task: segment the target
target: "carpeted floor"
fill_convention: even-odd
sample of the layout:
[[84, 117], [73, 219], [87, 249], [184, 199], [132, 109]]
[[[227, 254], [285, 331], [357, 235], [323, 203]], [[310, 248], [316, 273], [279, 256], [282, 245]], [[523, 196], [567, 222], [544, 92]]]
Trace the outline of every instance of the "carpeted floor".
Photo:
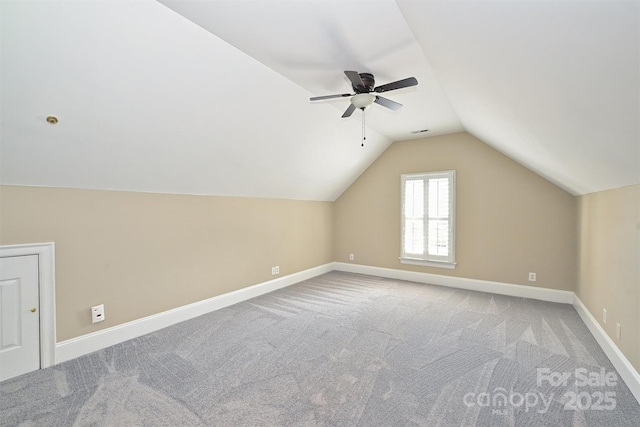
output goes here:
[[639, 426], [640, 407], [571, 306], [338, 272], [333, 272], [82, 357], [0, 383], [0, 426], [274, 426], [285, 425], [308, 426]]

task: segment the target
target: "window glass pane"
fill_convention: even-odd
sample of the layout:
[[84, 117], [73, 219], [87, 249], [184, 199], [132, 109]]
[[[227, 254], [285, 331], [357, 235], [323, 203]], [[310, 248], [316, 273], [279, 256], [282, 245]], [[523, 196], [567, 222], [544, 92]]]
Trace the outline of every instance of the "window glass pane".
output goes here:
[[429, 179], [429, 218], [437, 217], [441, 218], [449, 216], [449, 179], [447, 178]]
[[405, 225], [404, 248], [404, 253], [411, 254], [424, 254], [424, 221], [421, 219], [417, 220], [413, 219], [405, 219]]
[[447, 220], [438, 219], [434, 220], [430, 219], [428, 222], [428, 255], [448, 256], [449, 252], [449, 221]]
[[407, 180], [405, 183], [405, 196], [404, 205], [405, 218], [423, 218], [424, 214], [424, 184], [423, 180]]

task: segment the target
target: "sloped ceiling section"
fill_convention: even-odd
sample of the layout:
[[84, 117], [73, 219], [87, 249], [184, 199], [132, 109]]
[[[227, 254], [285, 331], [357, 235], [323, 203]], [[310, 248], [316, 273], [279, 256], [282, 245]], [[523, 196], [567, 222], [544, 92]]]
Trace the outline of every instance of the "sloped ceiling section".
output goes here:
[[[405, 105], [399, 112], [374, 105], [366, 111], [367, 125], [395, 141], [417, 137], [411, 132], [428, 128], [430, 135], [458, 132], [464, 130], [395, 1], [329, 0], [300, 1], [282, 0], [252, 1], [222, 0], [211, 1], [159, 0], [164, 4], [315, 95], [353, 93], [350, 83], [344, 73], [345, 69], [375, 74], [376, 86], [412, 76], [418, 79], [418, 86], [387, 93], [382, 95]], [[338, 109], [333, 118], [339, 118], [349, 104], [348, 97], [324, 102]], [[351, 118], [356, 121], [360, 118], [359, 112]]]
[[[1, 76], [0, 182], [7, 184], [334, 201], [393, 141], [421, 137], [411, 132], [429, 128], [428, 136], [466, 130], [572, 193], [583, 194], [640, 182], [640, 1], [564, 1], [262, 0], [167, 0], [91, 1], [1, 1]], [[310, 96], [351, 92], [344, 70], [374, 73], [378, 85], [415, 75], [420, 85], [384, 94], [405, 106], [394, 112], [375, 104], [366, 110], [367, 136], [365, 147], [360, 146], [362, 114], [358, 111], [349, 119], [340, 119], [349, 99], [309, 102]], [[44, 122], [49, 113], [61, 118], [56, 126]]]
[[538, 173], [576, 195], [640, 183], [640, 1], [419, 1], [399, 0], [398, 4], [466, 130]]
[[[3, 184], [313, 200], [334, 200], [392, 141], [370, 128], [365, 146], [361, 148], [361, 123], [357, 120], [343, 122], [330, 105], [310, 105], [309, 92], [155, 1], [81, 1], [2, 2], [2, 66], [1, 180]], [[51, 125], [44, 120], [49, 113], [59, 117], [59, 124]]]

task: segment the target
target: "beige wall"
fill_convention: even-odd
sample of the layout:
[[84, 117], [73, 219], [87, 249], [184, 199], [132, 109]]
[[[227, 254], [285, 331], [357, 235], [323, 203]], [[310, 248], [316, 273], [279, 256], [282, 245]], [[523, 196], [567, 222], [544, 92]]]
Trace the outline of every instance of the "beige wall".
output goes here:
[[[271, 279], [271, 266], [279, 265], [281, 276], [331, 262], [332, 203], [260, 199], [154, 194], [107, 191], [1, 186], [0, 241], [1, 245], [52, 242], [56, 243], [56, 301], [58, 342]], [[105, 303], [105, 322], [91, 325], [89, 307]]]
[[[640, 371], [640, 184], [591, 194], [579, 197], [579, 236], [578, 240], [579, 252], [577, 295], [636, 369]], [[621, 340], [616, 339], [616, 323], [620, 323], [622, 328]], [[603, 324], [602, 309], [607, 308], [607, 323]]]
[[[416, 271], [565, 290], [574, 290], [576, 278], [576, 202], [573, 196], [510, 159], [467, 133], [448, 135], [394, 143], [379, 157], [334, 204], [334, 257], [335, 261], [348, 262], [348, 253], [355, 253], [355, 263], [373, 266]], [[446, 170], [456, 170], [457, 199], [456, 238], [456, 270], [451, 270], [400, 264], [400, 174]], [[528, 272], [537, 272], [537, 282], [528, 282]]]

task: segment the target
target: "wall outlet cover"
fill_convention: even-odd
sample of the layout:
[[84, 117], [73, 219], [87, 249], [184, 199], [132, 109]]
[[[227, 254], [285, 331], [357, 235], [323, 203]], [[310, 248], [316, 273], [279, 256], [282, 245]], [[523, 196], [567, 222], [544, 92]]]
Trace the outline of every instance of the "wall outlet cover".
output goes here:
[[92, 323], [96, 323], [104, 321], [105, 316], [104, 315], [104, 304], [99, 305], [91, 307]]

